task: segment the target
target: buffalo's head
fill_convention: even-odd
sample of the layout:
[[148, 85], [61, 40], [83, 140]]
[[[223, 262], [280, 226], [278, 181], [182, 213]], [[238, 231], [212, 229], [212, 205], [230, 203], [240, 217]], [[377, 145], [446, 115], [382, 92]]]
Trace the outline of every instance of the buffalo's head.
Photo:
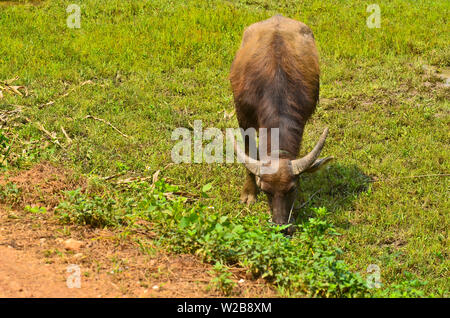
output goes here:
[[[333, 157], [318, 159], [325, 142], [328, 132], [327, 127], [322, 134], [318, 142], [312, 151], [305, 156], [301, 158], [293, 160], [285, 158], [281, 156], [263, 161], [254, 159], [248, 156], [237, 147], [236, 150], [238, 156], [250, 172], [255, 175], [257, 185], [267, 196], [272, 215], [272, 222], [279, 225], [284, 225], [291, 224], [294, 220], [292, 213], [295, 201], [298, 194], [298, 183], [299, 175], [305, 172], [313, 172], [319, 169], [333, 159]], [[293, 226], [287, 229], [287, 234], [292, 234]]]

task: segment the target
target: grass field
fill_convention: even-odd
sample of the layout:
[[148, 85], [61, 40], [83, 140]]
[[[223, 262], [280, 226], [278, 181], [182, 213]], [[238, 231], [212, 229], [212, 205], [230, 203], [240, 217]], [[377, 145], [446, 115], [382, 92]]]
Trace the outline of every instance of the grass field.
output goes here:
[[[171, 164], [172, 132], [177, 127], [192, 127], [194, 120], [203, 120], [203, 127], [237, 127], [236, 116], [228, 116], [234, 109], [228, 75], [231, 63], [246, 26], [279, 13], [306, 23], [313, 30], [320, 54], [321, 76], [320, 104], [305, 130], [302, 154], [311, 149], [325, 126], [331, 130], [323, 153], [337, 158], [326, 170], [300, 178], [300, 203], [308, 201], [301, 209], [298, 224], [309, 224], [308, 217], [315, 217], [318, 210], [340, 235], [329, 237], [326, 244], [341, 251], [337, 256], [352, 271], [365, 277], [369, 264], [379, 265], [384, 290], [390, 295], [389, 286], [413, 286], [421, 296], [448, 296], [449, 284], [448, 239], [449, 217], [449, 153], [450, 133], [449, 88], [438, 74], [450, 66], [450, 35], [448, 25], [450, 2], [445, 0], [377, 1], [381, 11], [381, 28], [368, 28], [366, 24], [368, 1], [289, 1], [285, 0], [219, 1], [128, 1], [120, 0], [102, 1], [91, 0], [81, 2], [81, 29], [68, 28], [66, 7], [73, 1], [0, 2], [0, 81], [20, 77], [12, 84], [27, 87], [28, 97], [4, 91], [0, 103], [0, 112], [6, 119], [2, 124], [4, 170], [26, 169], [44, 159], [70, 168], [89, 179], [88, 197], [95, 193], [105, 200], [111, 196], [120, 205], [135, 198], [140, 191], [119, 189], [115, 184], [116, 178], [105, 180], [101, 178], [121, 174], [121, 178], [151, 176], [158, 170], [167, 183], [178, 185], [182, 192], [192, 194], [188, 203], [179, 202], [188, 210], [200, 203], [206, 207], [203, 211], [214, 217], [225, 216], [237, 223], [256, 219], [254, 227], [267, 227], [268, 206], [262, 194], [255, 205], [248, 207], [239, 203], [239, 193], [245, 169], [239, 164]], [[89, 115], [106, 120], [128, 137], [123, 136], [104, 122], [85, 117]], [[282, 285], [278, 284], [281, 295], [292, 295]], [[220, 256], [211, 255], [207, 260], [214, 263]], [[233, 264], [246, 267], [246, 263], [236, 259]], [[41, 128], [55, 134], [52, 140]], [[166, 243], [183, 246], [179, 240]], [[71, 144], [63, 133], [62, 126], [71, 140]], [[9, 117], [16, 110], [19, 117]], [[164, 237], [165, 227], [158, 232]], [[335, 295], [324, 292], [316, 295]]]

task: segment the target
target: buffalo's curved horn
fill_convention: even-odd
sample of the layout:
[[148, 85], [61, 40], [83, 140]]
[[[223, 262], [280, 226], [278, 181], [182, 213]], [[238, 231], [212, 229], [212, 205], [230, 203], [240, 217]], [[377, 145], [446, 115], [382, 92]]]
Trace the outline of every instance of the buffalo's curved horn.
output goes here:
[[260, 172], [261, 162], [246, 155], [246, 154], [239, 148], [235, 140], [234, 144], [234, 148], [237, 156], [244, 165], [250, 172], [256, 176], [260, 176]]
[[311, 152], [309, 153], [305, 156], [299, 159], [293, 160], [291, 162], [293, 173], [296, 175], [300, 174], [309, 168], [316, 160], [319, 156], [324, 145], [328, 132], [328, 128], [325, 128], [325, 129], [320, 138], [318, 142]]

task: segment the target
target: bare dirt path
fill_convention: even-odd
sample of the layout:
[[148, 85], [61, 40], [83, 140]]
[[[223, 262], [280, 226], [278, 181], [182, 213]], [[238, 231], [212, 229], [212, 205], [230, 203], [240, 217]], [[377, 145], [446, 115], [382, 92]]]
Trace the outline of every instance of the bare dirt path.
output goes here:
[[[136, 233], [123, 237], [120, 232], [106, 229], [95, 229], [83, 226], [60, 224], [51, 211], [58, 200], [61, 190], [74, 187], [66, 172], [51, 165], [44, 163], [12, 176], [0, 176], [0, 185], [4, 186], [7, 182], [11, 182], [21, 189], [21, 195], [14, 204], [0, 204], [0, 297], [223, 297], [220, 293], [214, 290], [208, 289], [212, 277], [211, 265], [203, 263], [191, 255], [173, 255], [154, 246], [151, 237], [146, 233]], [[262, 281], [247, 280], [242, 269], [232, 269], [235, 282], [241, 281], [235, 289], [233, 296], [244, 297], [276, 297], [275, 291]], [[34, 204], [48, 207], [47, 213], [31, 213], [23, 209], [24, 204]]]
[[39, 260], [28, 253], [22, 251], [18, 251], [11, 247], [2, 246], [0, 249], [0, 255], [3, 255], [0, 259], [0, 297], [91, 297], [95, 297], [95, 291], [91, 288], [85, 288], [81, 289], [75, 288], [70, 289], [65, 285], [64, 276], [62, 273], [62, 268], [49, 264], [42, 264]]

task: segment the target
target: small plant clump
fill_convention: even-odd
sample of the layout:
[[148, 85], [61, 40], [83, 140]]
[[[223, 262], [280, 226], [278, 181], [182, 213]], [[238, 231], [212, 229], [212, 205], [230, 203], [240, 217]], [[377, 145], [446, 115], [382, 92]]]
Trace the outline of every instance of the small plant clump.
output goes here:
[[5, 204], [14, 205], [20, 202], [22, 194], [22, 189], [18, 187], [14, 183], [10, 182], [8, 182], [4, 185], [0, 185], [0, 203]]
[[43, 214], [47, 213], [47, 209], [44, 207], [36, 206], [32, 206], [28, 205], [26, 206], [25, 207], [25, 211], [29, 212], [33, 214]]
[[106, 198], [106, 199], [96, 196], [89, 198], [81, 192], [81, 189], [71, 190], [66, 192], [67, 200], [60, 203], [55, 210], [55, 212], [62, 223], [73, 223], [97, 227], [114, 226], [122, 223], [122, 217], [115, 212], [117, 206], [117, 202], [110, 198]]
[[232, 295], [233, 291], [237, 284], [233, 281], [231, 277], [232, 275], [228, 268], [220, 262], [216, 262], [213, 268], [213, 270], [209, 273], [214, 275], [214, 278], [212, 279], [208, 288], [220, 291], [223, 295], [228, 296]]

